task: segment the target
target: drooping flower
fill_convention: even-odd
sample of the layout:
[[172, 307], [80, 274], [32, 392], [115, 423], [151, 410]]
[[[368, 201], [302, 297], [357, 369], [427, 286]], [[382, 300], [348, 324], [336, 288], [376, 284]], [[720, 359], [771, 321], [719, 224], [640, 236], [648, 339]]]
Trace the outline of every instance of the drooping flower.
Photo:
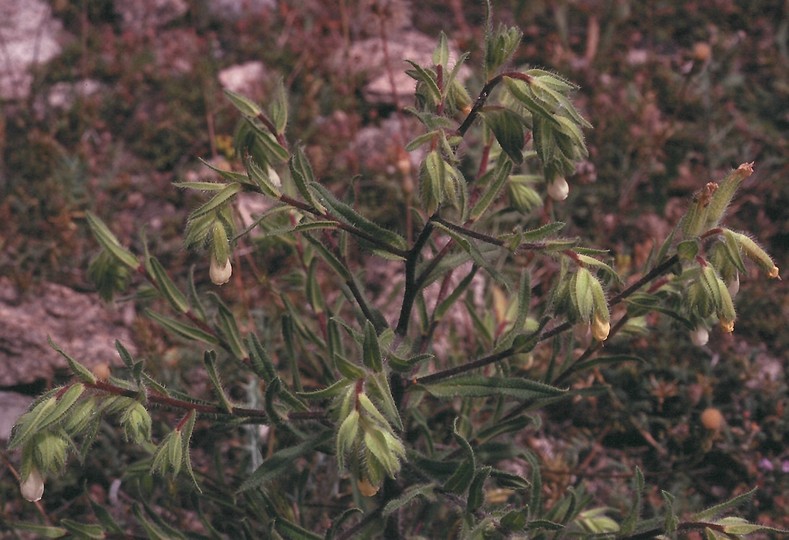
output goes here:
[[697, 327], [697, 328], [690, 332], [690, 338], [693, 344], [697, 346], [703, 346], [707, 344], [709, 339], [709, 332], [706, 327], [701, 325]]
[[222, 285], [228, 282], [232, 274], [232, 266], [229, 257], [223, 264], [219, 262], [213, 257], [211, 259], [209, 274], [212, 282], [217, 285]]
[[592, 322], [591, 327], [592, 334], [595, 339], [599, 341], [604, 341], [607, 339], [610, 332], [610, 321], [608, 321], [596, 314]]
[[562, 201], [568, 198], [569, 192], [569, 186], [565, 178], [561, 177], [557, 177], [549, 184], [547, 190], [548, 194], [553, 200], [558, 201]]
[[43, 477], [37, 468], [33, 467], [26, 478], [20, 483], [20, 490], [23, 497], [30, 502], [36, 502], [42, 499], [44, 489], [44, 479]]

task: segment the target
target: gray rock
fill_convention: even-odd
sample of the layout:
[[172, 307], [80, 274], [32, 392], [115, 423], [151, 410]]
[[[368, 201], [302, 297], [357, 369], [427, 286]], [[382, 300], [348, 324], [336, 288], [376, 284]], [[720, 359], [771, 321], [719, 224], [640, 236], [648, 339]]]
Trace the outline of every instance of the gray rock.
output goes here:
[[[364, 97], [369, 103], [394, 104], [395, 94], [400, 105], [412, 104], [416, 82], [404, 72], [410, 66], [404, 61], [409, 60], [426, 67], [432, 65], [432, 56], [437, 44], [436, 40], [415, 30], [407, 30], [391, 36], [387, 43], [386, 52], [379, 37], [367, 39], [354, 43], [349, 49], [346, 57], [344, 52], [334, 57], [334, 62], [339, 70], [345, 62], [354, 75], [360, 75], [365, 78]], [[462, 81], [469, 76], [468, 68], [462, 67], [458, 77]], [[457, 52], [450, 46], [450, 66], [458, 57]], [[391, 79], [387, 70], [387, 66], [391, 71]]]
[[260, 14], [262, 11], [275, 8], [277, 3], [276, 0], [211, 0], [208, 4], [209, 12], [214, 16], [227, 20], [236, 20], [246, 16], [252, 16]]
[[265, 67], [261, 61], [251, 61], [245, 63], [227, 67], [219, 72], [218, 77], [220, 83], [222, 87], [237, 93], [253, 98], [259, 97], [261, 93], [268, 76]]
[[189, 6], [185, 0], [117, 0], [115, 4], [115, 8], [122, 18], [124, 28], [129, 31], [138, 32], [160, 28], [188, 13]]
[[62, 42], [68, 38], [59, 21], [53, 17], [50, 5], [42, 0], [28, 0], [24, 2], [13, 0], [0, 0], [0, 20], [4, 21], [0, 27], [0, 99], [25, 99], [29, 94], [33, 78], [29, 71], [31, 66], [49, 61], [60, 53]]
[[56, 371], [68, 370], [67, 361], [48, 345], [48, 336], [67, 353], [89, 369], [99, 364], [117, 365], [121, 363], [114, 346], [115, 339], [120, 340], [133, 355], [135, 351], [129, 331], [120, 314], [107, 308], [96, 295], [79, 293], [65, 287], [51, 283], [45, 283], [22, 295], [7, 278], [0, 278], [0, 385], [5, 387], [31, 383], [41, 379], [51, 380]]
[[8, 441], [12, 429], [18, 419], [27, 409], [32, 402], [33, 398], [14, 392], [6, 392], [0, 391], [0, 441]]

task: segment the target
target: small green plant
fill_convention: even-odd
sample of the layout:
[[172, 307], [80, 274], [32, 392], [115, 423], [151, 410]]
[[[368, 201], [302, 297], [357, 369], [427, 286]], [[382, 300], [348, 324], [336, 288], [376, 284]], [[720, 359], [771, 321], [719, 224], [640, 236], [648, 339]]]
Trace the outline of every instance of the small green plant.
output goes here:
[[[425, 127], [405, 148], [419, 157], [418, 198], [396, 231], [369, 220], [355, 203], [353, 185], [328, 187], [315, 178], [305, 149], [287, 139], [288, 111], [286, 91], [281, 85], [264, 107], [232, 91], [225, 94], [243, 117], [235, 140], [243, 171], [213, 169], [221, 181], [177, 183], [177, 187], [211, 194], [206, 202], [192, 211], [184, 234], [187, 247], [204, 252], [211, 283], [232, 287], [237, 245], [261, 238], [287, 246], [292, 268], [259, 284], [275, 291], [278, 301], [249, 314], [235, 309], [213, 291], [204, 292], [193, 274], [182, 286], [145, 247], [137, 254], [121, 244], [96, 214], [86, 218], [102, 249], [89, 270], [101, 294], [108, 299], [141, 277], [151, 319], [203, 357], [203, 373], [212, 397], [167, 386], [119, 342], [116, 348], [126, 368], [122, 376], [91, 372], [53, 343], [70, 365], [76, 380], [42, 395], [19, 420], [8, 447], [21, 449], [20, 492], [31, 502], [44, 497], [46, 478], [62, 473], [71, 452], [84, 461], [103, 426], [110, 420], [143, 455], [124, 472], [123, 483], [134, 497], [133, 518], [121, 522], [98, 503], [90, 502], [97, 520], [89, 525], [66, 519], [55, 525], [15, 524], [49, 537], [119, 537], [132, 529], [153, 538], [454, 538], [673, 537], [694, 529], [712, 538], [730, 538], [773, 529], [726, 515], [752, 492], [686, 518], [674, 511], [672, 495], [663, 491], [663, 514], [643, 516], [644, 475], [635, 470], [633, 505], [619, 510], [600, 506], [580, 487], [549, 504], [545, 503], [539, 458], [517, 438], [541, 423], [540, 408], [597, 393], [597, 388], [574, 389], [567, 386], [578, 374], [598, 366], [631, 360], [633, 356], [606, 354], [603, 344], [629, 332], [648, 332], [646, 314], [667, 314], [699, 345], [706, 343], [713, 323], [732, 333], [737, 318], [732, 300], [749, 259], [775, 279], [780, 273], [770, 257], [748, 234], [728, 229], [721, 221], [739, 186], [754, 168], [747, 163], [699, 190], [677, 228], [653, 254], [641, 277], [626, 286], [607, 260], [608, 253], [561, 234], [564, 224], [553, 220], [534, 227], [534, 209], [567, 200], [575, 165], [587, 156], [583, 130], [591, 128], [570, 100], [577, 86], [552, 72], [507, 67], [522, 38], [519, 29], [489, 25], [485, 37], [480, 90], [473, 100], [457, 76], [468, 55], [451, 62], [447, 38], [441, 35], [430, 66], [411, 64], [408, 74], [416, 81], [416, 105], [409, 110]], [[400, 270], [399, 313], [390, 318], [371, 302], [362, 276], [373, 258]], [[242, 193], [265, 197], [271, 205], [251, 226], [238, 231], [233, 202]], [[157, 509], [187, 509], [200, 518], [195, 531], [180, 530]], [[452, 313], [464, 313], [474, 331], [456, 337], [449, 322]], [[217, 440], [248, 440], [240, 458], [221, 450]], [[551, 287], [532, 285], [531, 276], [540, 268], [554, 268]], [[522, 463], [523, 475], [501, 466], [508, 462]], [[474, 294], [474, 283], [483, 284], [482, 298]]]

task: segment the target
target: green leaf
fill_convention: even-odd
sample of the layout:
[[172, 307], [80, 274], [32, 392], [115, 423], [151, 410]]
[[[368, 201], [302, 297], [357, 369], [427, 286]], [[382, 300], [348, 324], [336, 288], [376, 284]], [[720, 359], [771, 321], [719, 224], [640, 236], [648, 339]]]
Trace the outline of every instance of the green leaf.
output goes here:
[[77, 537], [81, 539], [102, 539], [106, 538], [104, 529], [102, 526], [93, 524], [83, 524], [70, 519], [65, 518], [60, 520], [60, 524]]
[[497, 197], [505, 183], [512, 169], [512, 161], [504, 159], [498, 159], [493, 172], [492, 178], [488, 183], [486, 188], [470, 212], [469, 219], [476, 220], [482, 216], [492, 203]]
[[[208, 161], [199, 158], [200, 162], [207, 167], [221, 176], [222, 178], [231, 182], [236, 182], [249, 185], [250, 181], [249, 177], [239, 172], [223, 170], [216, 167]], [[220, 186], [217, 188], [204, 188], [211, 191], [218, 191], [227, 184], [216, 183], [212, 183], [213, 186]], [[178, 187], [190, 187], [188, 186], [183, 186], [179, 185]], [[192, 183], [186, 182], [185, 184], [190, 184]]]
[[184, 313], [188, 312], [190, 307], [185, 296], [176, 286], [158, 260], [154, 257], [149, 257], [149, 264], [155, 280], [159, 288], [159, 290], [175, 310]]
[[634, 495], [633, 501], [627, 514], [622, 522], [621, 529], [621, 534], [629, 534], [635, 531], [639, 519], [641, 514], [643, 501], [642, 497], [645, 483], [643, 474], [640, 468], [636, 466], [635, 471], [632, 491]]
[[487, 479], [490, 475], [492, 468], [491, 466], [485, 466], [477, 470], [471, 483], [469, 489], [466, 508], [468, 512], [473, 512], [480, 508], [485, 501], [484, 484]]
[[214, 345], [218, 345], [219, 341], [215, 336], [203, 330], [180, 322], [171, 318], [159, 314], [148, 309], [145, 310], [146, 315], [161, 325], [168, 330], [190, 341], [200, 341]]
[[457, 376], [438, 383], [425, 385], [425, 389], [432, 395], [438, 397], [473, 397], [506, 396], [524, 400], [542, 397], [561, 395], [567, 391], [529, 379], [476, 376]]
[[308, 234], [304, 234], [304, 236], [316, 250], [318, 254], [340, 277], [343, 281], [347, 282], [352, 280], [352, 276], [350, 272], [343, 262], [322, 243]]
[[435, 489], [437, 485], [431, 482], [412, 485], [403, 491], [401, 495], [389, 501], [384, 507], [381, 514], [384, 518], [401, 509], [411, 504], [420, 497], [432, 502], [436, 500]]
[[233, 197], [244, 189], [243, 185], [239, 183], [231, 183], [226, 186], [208, 201], [191, 212], [189, 218], [190, 220], [207, 214], [217, 209], [229, 201]]
[[240, 112], [245, 116], [255, 118], [259, 116], [262, 112], [261, 108], [252, 100], [242, 95], [225, 88], [224, 93], [234, 106]]
[[89, 384], [93, 384], [96, 382], [96, 378], [91, 371], [65, 352], [48, 336], [48, 342], [51, 348], [53, 349], [66, 359], [71, 371], [82, 381]]
[[404, 427], [397, 407], [394, 401], [386, 372], [382, 371], [371, 375], [367, 380], [368, 390], [376, 399], [379, 404], [383, 414], [398, 430], [403, 431]]
[[33, 523], [23, 522], [10, 522], [9, 524], [13, 530], [35, 533], [36, 538], [47, 538], [54, 539], [61, 538], [70, 533], [66, 528], [60, 527], [41, 525]]
[[321, 203], [331, 210], [332, 217], [337, 217], [342, 221], [387, 245], [391, 246], [398, 250], [404, 250], [408, 247], [404, 238], [398, 234], [381, 227], [360, 214], [348, 205], [340, 201], [324, 186], [314, 182], [310, 187], [317, 195]]
[[745, 493], [741, 494], [719, 504], [715, 505], [693, 515], [692, 519], [695, 521], [701, 521], [712, 520], [723, 513], [749, 501], [758, 490], [755, 488]]
[[200, 182], [197, 181], [193, 182], [173, 182], [173, 186], [184, 189], [191, 189], [199, 191], [219, 191], [226, 187], [228, 184], [213, 182]]
[[271, 100], [271, 115], [273, 123], [278, 134], [283, 134], [286, 130], [288, 119], [288, 98], [283, 78], [279, 77], [276, 82]]
[[271, 179], [269, 172], [259, 165], [252, 155], [248, 155], [244, 161], [245, 166], [250, 179], [252, 179], [263, 194], [273, 198], [278, 199], [281, 195], [280, 187], [275, 184]]
[[276, 368], [267, 351], [253, 332], [247, 336], [247, 349], [249, 350], [250, 364], [255, 373], [267, 383], [270, 383], [277, 375]]
[[523, 119], [516, 113], [507, 109], [494, 109], [486, 111], [480, 115], [491, 130], [502, 149], [515, 164], [521, 164], [523, 161], [523, 153], [525, 142], [525, 138], [524, 131], [525, 127]]
[[363, 351], [363, 361], [366, 366], [376, 372], [380, 372], [382, 369], [382, 357], [376, 331], [374, 325], [368, 320], [365, 321]]
[[115, 236], [99, 218], [90, 212], [86, 212], [86, 218], [90, 228], [94, 236], [104, 249], [119, 261], [134, 271], [140, 266], [138, 259], [128, 250], [122, 246]]
[[320, 390], [296, 392], [297, 396], [310, 400], [323, 400], [335, 397], [341, 394], [343, 389], [352, 384], [353, 384], [353, 380], [345, 379], [341, 379]]
[[411, 65], [413, 69], [406, 72], [409, 76], [420, 82], [424, 83], [430, 94], [432, 99], [437, 103], [441, 100], [441, 93], [436, 80], [436, 75], [432, 70], [428, 71], [414, 62], [406, 59], [405, 61]]
[[476, 466], [476, 460], [473, 449], [466, 439], [458, 431], [458, 426], [460, 423], [460, 418], [456, 417], [453, 428], [453, 438], [458, 444], [464, 456], [463, 460], [444, 484], [443, 489], [456, 494], [464, 494], [471, 484], [474, 478]]
[[698, 238], [693, 238], [680, 242], [677, 246], [677, 253], [682, 261], [693, 261], [698, 254], [700, 249], [700, 244]]
[[279, 517], [274, 520], [274, 528], [285, 540], [323, 540], [323, 537], [317, 534], [311, 532], [303, 528], [296, 524], [281, 517]]
[[213, 351], [205, 351], [204, 353], [203, 362], [205, 366], [208, 377], [214, 388], [215, 393], [219, 399], [222, 407], [228, 414], [232, 414], [233, 408], [232, 404], [226, 394], [222, 385], [218, 371], [216, 367], [216, 353]]
[[531, 112], [535, 115], [535, 120], [542, 119], [550, 124], [553, 128], [558, 128], [560, 125], [559, 121], [555, 118], [553, 112], [546, 108], [547, 104], [537, 97], [530, 85], [523, 81], [505, 77], [504, 82], [507, 88], [513, 97]]
[[311, 166], [302, 146], [298, 145], [290, 159], [289, 164], [291, 175], [297, 188], [303, 199], [320, 213], [325, 213], [326, 209], [318, 200], [308, 186], [316, 185], [314, 174]]
[[432, 59], [434, 65], [439, 66], [446, 68], [449, 61], [449, 48], [447, 38], [445, 33], [442, 30], [440, 33], [438, 46], [436, 48], [433, 53]]
[[310, 453], [318, 447], [328, 443], [334, 438], [334, 434], [332, 430], [325, 430], [307, 439], [296, 445], [279, 450], [261, 464], [240, 487], [238, 491], [243, 492], [253, 488], [258, 487], [277, 477], [284, 472], [292, 470], [293, 462], [297, 459]]
[[248, 354], [244, 347], [238, 326], [235, 317], [231, 311], [219, 297], [212, 293], [212, 295], [217, 303], [219, 320], [218, 324], [222, 334], [225, 339], [230, 350], [235, 357], [240, 360], [246, 358]]

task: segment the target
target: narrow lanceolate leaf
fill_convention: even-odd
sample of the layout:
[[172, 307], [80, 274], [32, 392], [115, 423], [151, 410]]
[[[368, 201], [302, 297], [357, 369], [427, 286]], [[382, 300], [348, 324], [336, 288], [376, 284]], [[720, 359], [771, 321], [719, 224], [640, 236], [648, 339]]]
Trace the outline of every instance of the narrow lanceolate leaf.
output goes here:
[[344, 379], [340, 379], [329, 386], [318, 390], [308, 391], [296, 392], [296, 396], [310, 400], [322, 400], [329, 399], [341, 394], [346, 387], [353, 383], [353, 380]]
[[380, 372], [372, 375], [367, 379], [370, 393], [376, 397], [380, 406], [381, 410], [384, 415], [398, 430], [402, 431], [404, 427], [392, 395], [388, 380], [388, 375], [384, 372]]
[[66, 359], [71, 370], [78, 378], [84, 382], [91, 384], [96, 383], [96, 378], [91, 371], [65, 352], [48, 336], [48, 343], [53, 349]]
[[204, 363], [208, 377], [214, 388], [214, 392], [217, 396], [223, 408], [228, 414], [232, 414], [233, 408], [232, 404], [227, 396], [222, 385], [221, 380], [216, 365], [216, 355], [215, 351], [204, 351]]
[[488, 208], [496, 199], [512, 170], [512, 162], [505, 159], [499, 159], [496, 164], [493, 175], [485, 190], [469, 213], [469, 219], [476, 220], [485, 213]]
[[232, 197], [244, 190], [243, 184], [237, 183], [231, 183], [226, 186], [208, 201], [191, 212], [190, 219], [192, 219], [204, 215], [220, 207], [229, 201]]
[[241, 486], [238, 491], [242, 492], [257, 487], [275, 478], [284, 472], [292, 470], [293, 464], [295, 460], [310, 453], [319, 446], [329, 443], [333, 439], [334, 434], [333, 430], [326, 430], [315, 435], [296, 445], [282, 449], [276, 452], [269, 458], [263, 462]]
[[215, 345], [219, 344], [219, 340], [213, 335], [203, 330], [180, 322], [176, 320], [159, 314], [150, 310], [145, 310], [145, 314], [167, 329], [188, 340], [200, 341]]
[[313, 171], [308, 159], [302, 147], [298, 145], [290, 159], [289, 164], [291, 175], [297, 188], [303, 199], [321, 213], [325, 213], [325, 208], [317, 199], [313, 194], [308, 187], [316, 182]]
[[[222, 178], [231, 182], [250, 183], [250, 179], [245, 175], [239, 172], [220, 169], [212, 164], [208, 161], [200, 159], [201, 163], [221, 176]], [[209, 190], [218, 190], [226, 184], [218, 184], [212, 184], [221, 187], [214, 189]], [[191, 187], [187, 185], [183, 186], [178, 187]], [[192, 184], [187, 182], [183, 184]]]
[[755, 488], [740, 495], [734, 497], [722, 503], [715, 505], [693, 515], [692, 519], [696, 521], [704, 521], [714, 519], [724, 513], [731, 510], [736, 507], [749, 501], [757, 491]]
[[251, 366], [257, 375], [263, 379], [266, 383], [270, 383], [277, 375], [276, 368], [267, 351], [255, 334], [250, 334], [247, 339], [247, 348], [249, 351], [250, 362]]
[[322, 204], [326, 206], [335, 217], [374, 238], [399, 250], [403, 250], [407, 248], [407, 244], [404, 238], [395, 232], [386, 229], [378, 225], [360, 214], [348, 205], [340, 201], [324, 186], [314, 182], [310, 187]]
[[224, 93], [238, 111], [242, 113], [245, 116], [252, 118], [256, 118], [262, 111], [260, 107], [252, 100], [242, 95], [225, 88]]
[[176, 311], [183, 313], [189, 311], [190, 307], [185, 296], [177, 287], [168, 275], [166, 271], [155, 257], [149, 257], [149, 265], [159, 289], [162, 294]]
[[469, 487], [467, 502], [467, 510], [470, 512], [474, 512], [483, 504], [485, 499], [484, 484], [487, 479], [490, 475], [492, 468], [491, 466], [483, 466], [475, 474], [473, 479]]
[[247, 355], [235, 317], [226, 305], [217, 297], [219, 321], [219, 327], [231, 351], [237, 359], [244, 359]]
[[198, 191], [219, 191], [228, 185], [227, 184], [214, 182], [195, 181], [193, 182], [175, 182], [172, 184], [176, 187], [184, 189], [192, 189]]
[[64, 418], [72, 407], [83, 394], [85, 390], [84, 384], [80, 383], [75, 383], [70, 386], [57, 400], [55, 407], [51, 409], [45, 417], [41, 419], [38, 429], [43, 430]]
[[323, 540], [323, 537], [315, 533], [311, 532], [292, 522], [281, 517], [278, 517], [274, 522], [274, 530], [286, 540]]
[[435, 492], [436, 484], [430, 483], [412, 485], [403, 491], [400, 496], [388, 502], [384, 507], [381, 516], [386, 517], [394, 512], [411, 504], [419, 498], [423, 498], [429, 501], [434, 501], [436, 498]]
[[259, 188], [262, 193], [270, 197], [279, 198], [281, 194], [279, 187], [272, 181], [268, 171], [263, 169], [251, 155], [248, 155], [244, 161], [245, 166], [250, 179], [254, 181], [255, 185]]
[[286, 130], [288, 119], [288, 105], [287, 92], [285, 87], [283, 78], [279, 77], [275, 86], [271, 106], [271, 116], [276, 130], [278, 134], [283, 134]]
[[382, 369], [382, 358], [377, 335], [374, 325], [368, 320], [365, 322], [363, 352], [363, 361], [366, 366], [376, 372], [380, 372]]
[[510, 378], [475, 376], [459, 376], [437, 383], [425, 385], [425, 389], [431, 394], [437, 397], [472, 397], [505, 396], [521, 399], [527, 399], [551, 396], [557, 396], [563, 394], [565, 390], [539, 382], [520, 378]]
[[443, 488], [448, 491], [458, 494], [465, 492], [473, 480], [476, 468], [476, 460], [473, 449], [464, 436], [458, 432], [459, 418], [456, 418], [454, 423], [453, 432], [453, 437], [460, 447], [464, 458], [458, 467], [444, 484]]
[[136, 270], [139, 266], [139, 260], [130, 251], [122, 246], [115, 236], [103, 222], [96, 216], [90, 212], [86, 212], [86, 216], [89, 226], [95, 237], [102, 247], [120, 262], [132, 269]]

